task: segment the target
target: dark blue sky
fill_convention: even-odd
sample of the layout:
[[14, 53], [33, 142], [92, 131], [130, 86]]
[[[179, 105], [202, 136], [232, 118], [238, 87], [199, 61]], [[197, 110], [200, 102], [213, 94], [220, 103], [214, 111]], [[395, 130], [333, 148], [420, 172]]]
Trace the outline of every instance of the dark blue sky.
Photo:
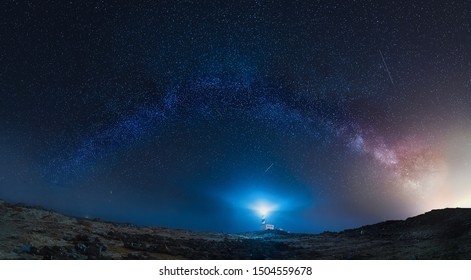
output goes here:
[[8, 201], [38, 204], [67, 214], [140, 224], [214, 231], [238, 232], [258, 229], [260, 216], [254, 209], [261, 203], [273, 206], [267, 221], [291, 231], [314, 232], [343, 229], [390, 219], [400, 219], [437, 208], [470, 206], [471, 136], [471, 35], [470, 4], [466, 1], [259, 1], [37, 1], [7, 1], [0, 3], [0, 198]]

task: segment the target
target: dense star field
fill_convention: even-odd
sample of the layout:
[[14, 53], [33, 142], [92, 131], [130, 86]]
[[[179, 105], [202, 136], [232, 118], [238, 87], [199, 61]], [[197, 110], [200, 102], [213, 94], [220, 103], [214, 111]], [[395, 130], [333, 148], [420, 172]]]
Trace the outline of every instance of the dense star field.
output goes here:
[[471, 206], [471, 7], [470, 1], [124, 1], [19, 1], [5, 0], [0, 6], [0, 199], [40, 205], [66, 214], [140, 224], [199, 230], [238, 232], [258, 229], [261, 216], [256, 210], [263, 205], [271, 210], [266, 221], [291, 231], [310, 232], [338, 230], [391, 219], [401, 219], [437, 208]]

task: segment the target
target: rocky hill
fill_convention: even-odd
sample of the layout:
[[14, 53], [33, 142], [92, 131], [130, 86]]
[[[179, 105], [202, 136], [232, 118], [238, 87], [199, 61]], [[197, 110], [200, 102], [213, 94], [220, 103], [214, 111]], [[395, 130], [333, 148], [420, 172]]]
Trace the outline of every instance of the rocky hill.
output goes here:
[[471, 259], [471, 209], [448, 209], [436, 210], [402, 221], [389, 221], [340, 232], [326, 232], [319, 234], [298, 234], [275, 231], [265, 231], [236, 234], [205, 233], [155, 227], [138, 227], [131, 225], [68, 217], [42, 208], [8, 204], [0, 200], [0, 259]]

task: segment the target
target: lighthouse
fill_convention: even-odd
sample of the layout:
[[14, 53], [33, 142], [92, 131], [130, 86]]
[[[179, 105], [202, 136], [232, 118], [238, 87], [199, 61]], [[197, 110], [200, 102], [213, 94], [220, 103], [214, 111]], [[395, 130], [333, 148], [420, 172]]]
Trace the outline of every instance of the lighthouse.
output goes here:
[[268, 224], [267, 221], [268, 214], [278, 209], [278, 205], [264, 201], [265, 200], [259, 200], [250, 205], [250, 209], [254, 210], [256, 212], [257, 216], [261, 218], [259, 227], [261, 231], [270, 230], [274, 230], [275, 228], [274, 224]]
[[260, 214], [262, 215], [261, 220], [261, 230], [274, 230], [274, 225], [272, 224], [267, 224], [266, 221], [266, 217], [269, 211], [269, 209], [265, 207], [260, 207], [259, 210]]

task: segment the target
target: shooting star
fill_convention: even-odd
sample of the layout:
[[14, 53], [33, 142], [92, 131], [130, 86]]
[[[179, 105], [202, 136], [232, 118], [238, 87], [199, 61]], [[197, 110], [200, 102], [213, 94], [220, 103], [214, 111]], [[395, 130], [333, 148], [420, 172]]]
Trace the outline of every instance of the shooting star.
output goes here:
[[386, 63], [383, 55], [380, 49], [379, 52], [381, 56], [383, 63], [388, 74], [391, 82], [394, 86], [394, 83], [390, 72]]
[[265, 171], [264, 173], [265, 173], [275, 164], [273, 163], [269, 166], [268, 167]]

